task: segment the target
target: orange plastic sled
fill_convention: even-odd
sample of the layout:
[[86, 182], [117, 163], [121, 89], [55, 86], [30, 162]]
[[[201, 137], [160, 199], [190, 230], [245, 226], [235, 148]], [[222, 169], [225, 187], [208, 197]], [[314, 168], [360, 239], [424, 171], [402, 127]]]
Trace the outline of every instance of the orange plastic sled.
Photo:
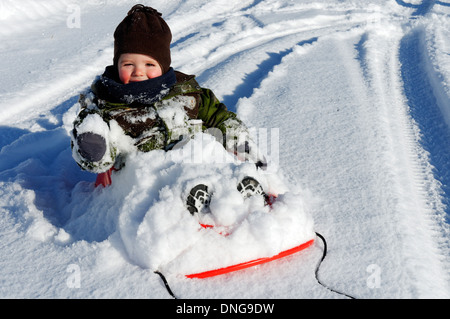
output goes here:
[[186, 275], [187, 278], [198, 278], [200, 279], [212, 277], [244, 269], [273, 261], [296, 253], [305, 249], [309, 247], [314, 243], [314, 239], [311, 240], [291, 249], [282, 252], [274, 256], [270, 257], [261, 258], [241, 263], [218, 269], [203, 272], [194, 274]]

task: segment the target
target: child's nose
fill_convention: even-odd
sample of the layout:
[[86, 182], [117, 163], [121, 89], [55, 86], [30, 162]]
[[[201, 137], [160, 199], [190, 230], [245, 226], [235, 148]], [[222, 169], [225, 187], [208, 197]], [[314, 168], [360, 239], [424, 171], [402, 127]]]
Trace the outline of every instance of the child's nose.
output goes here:
[[134, 74], [137, 76], [142, 76], [144, 73], [144, 69], [141, 67], [136, 67], [134, 71]]

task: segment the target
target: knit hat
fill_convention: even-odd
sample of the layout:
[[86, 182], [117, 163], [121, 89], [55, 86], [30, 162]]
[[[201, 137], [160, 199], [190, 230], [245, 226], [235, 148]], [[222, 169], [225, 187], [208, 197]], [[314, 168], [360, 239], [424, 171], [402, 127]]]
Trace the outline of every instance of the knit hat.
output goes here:
[[114, 65], [118, 66], [118, 61], [121, 54], [128, 53], [135, 53], [147, 55], [158, 61], [162, 69], [163, 74], [169, 70], [171, 64], [170, 43], [172, 39], [172, 35], [169, 27], [161, 17], [163, 15], [153, 8], [139, 4], [132, 7], [127, 16], [117, 27], [114, 33]]

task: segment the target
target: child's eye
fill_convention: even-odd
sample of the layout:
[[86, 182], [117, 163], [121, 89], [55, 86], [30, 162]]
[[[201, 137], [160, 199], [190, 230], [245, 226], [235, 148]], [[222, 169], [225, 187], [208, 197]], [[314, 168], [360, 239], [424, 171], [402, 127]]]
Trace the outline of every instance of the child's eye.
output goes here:
[[151, 63], [147, 63], [146, 66], [150, 67], [154, 67], [155, 65]]

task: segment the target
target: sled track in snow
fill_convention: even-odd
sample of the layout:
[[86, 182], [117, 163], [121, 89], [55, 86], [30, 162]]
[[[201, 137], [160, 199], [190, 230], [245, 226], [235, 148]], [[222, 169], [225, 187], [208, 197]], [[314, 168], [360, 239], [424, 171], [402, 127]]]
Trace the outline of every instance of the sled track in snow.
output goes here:
[[405, 93], [412, 118], [420, 129], [420, 141], [425, 150], [429, 153], [430, 163], [433, 165], [435, 178], [441, 183], [442, 191], [444, 192], [443, 201], [447, 208], [446, 209], [447, 214], [445, 218], [448, 224], [450, 220], [450, 129], [445, 121], [440, 105], [435, 92], [443, 88], [433, 86], [430, 71], [428, 58], [424, 48], [424, 31], [421, 27], [410, 31], [402, 40], [400, 46], [399, 58], [402, 66], [401, 70]]
[[429, 0], [423, 0], [422, 3], [418, 4], [413, 4], [406, 2], [402, 0], [396, 0], [396, 3], [404, 7], [417, 9], [412, 13], [412, 17], [423, 16], [427, 14], [433, 7], [435, 5], [440, 5], [450, 7], [450, 4], [443, 1]]
[[[185, 60], [175, 61], [183, 69], [190, 69], [192, 73], [196, 73], [198, 81], [208, 87], [217, 88], [218, 96], [232, 111], [236, 111], [236, 104], [239, 99], [250, 97], [254, 92], [286, 55], [292, 52], [295, 47], [309, 45], [318, 41], [321, 37], [348, 32], [374, 20], [374, 13], [370, 11], [365, 12], [349, 7], [344, 6], [338, 10], [331, 10], [314, 6], [303, 5], [298, 8], [280, 10], [280, 15], [286, 15], [286, 19], [281, 21], [270, 18], [273, 8], [256, 8], [261, 1], [255, 1], [253, 4], [229, 14], [223, 21], [204, 19], [197, 25], [180, 30], [179, 38], [172, 43], [173, 57], [186, 51], [200, 52], [192, 61]], [[213, 43], [205, 45], [212, 48], [204, 54], [195, 48], [206, 38], [211, 38], [214, 33], [223, 33], [228, 35], [217, 39], [213, 37]], [[352, 10], [356, 11], [354, 19], [349, 20], [348, 15]], [[205, 33], [202, 29], [217, 29], [217, 32], [211, 31]], [[222, 78], [229, 78], [229, 82], [223, 84]]]
[[[235, 106], [240, 98], [247, 98], [251, 96], [255, 89], [259, 88], [261, 83], [275, 67], [275, 66], [280, 64], [282, 59], [287, 55], [293, 52], [293, 47], [279, 52], [272, 52], [268, 53], [269, 57], [265, 60], [258, 64], [258, 69], [246, 75], [243, 80], [243, 83], [237, 86], [234, 91], [232, 95], [224, 96], [223, 99], [223, 104], [232, 106], [231, 110], [236, 111]], [[316, 37], [310, 39], [302, 41], [296, 44], [298, 46], [302, 46], [306, 44], [311, 44], [317, 41], [319, 39]], [[247, 84], [250, 83], [251, 85]]]
[[399, 5], [415, 9], [408, 21], [404, 25], [404, 31], [399, 43], [398, 52], [399, 65], [406, 110], [411, 118], [412, 137], [421, 149], [416, 148], [417, 164], [419, 164], [415, 169], [417, 176], [425, 176], [424, 180], [418, 184], [425, 201], [426, 212], [417, 218], [416, 222], [421, 224], [421, 228], [414, 240], [420, 238], [427, 232], [435, 239], [436, 245], [431, 250], [435, 248], [439, 250], [438, 254], [442, 257], [444, 267], [449, 267], [450, 263], [450, 158], [450, 128], [449, 113], [450, 98], [447, 94], [443, 74], [438, 73], [433, 64], [432, 57], [434, 49], [437, 25], [428, 25], [427, 14], [437, 5], [450, 7], [450, 4], [439, 1], [430, 1], [424, 0], [421, 4], [411, 5], [401, 1], [397, 1]]
[[410, 18], [411, 22], [400, 42], [399, 53], [399, 59], [404, 92], [410, 116], [419, 131], [418, 141], [426, 153], [422, 155], [431, 167], [431, 172], [437, 182], [436, 186], [423, 185], [429, 200], [428, 204], [434, 213], [430, 218], [440, 229], [434, 229], [434, 234], [440, 239], [438, 241], [446, 260], [446, 264], [449, 265], [450, 242], [449, 238], [450, 232], [450, 124], [449, 115], [450, 98], [443, 85], [442, 75], [435, 70], [430, 55], [434, 49], [431, 47], [435, 44], [436, 30], [427, 26], [427, 16], [435, 6], [450, 7], [450, 3], [433, 0], [424, 0], [419, 4], [410, 4], [400, 0], [396, 0], [397, 4], [406, 7], [415, 9]]

